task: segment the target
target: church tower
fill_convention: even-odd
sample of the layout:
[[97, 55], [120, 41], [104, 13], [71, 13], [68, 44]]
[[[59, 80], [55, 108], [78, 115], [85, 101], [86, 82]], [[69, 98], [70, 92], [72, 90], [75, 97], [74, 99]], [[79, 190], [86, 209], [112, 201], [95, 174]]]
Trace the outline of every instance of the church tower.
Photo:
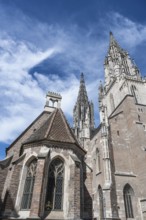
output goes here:
[[108, 53], [105, 59], [104, 65], [105, 73], [105, 82], [103, 87], [101, 84], [99, 91], [99, 102], [105, 104], [106, 102], [108, 116], [110, 116], [127, 94], [128, 95], [134, 96], [135, 102], [141, 104], [146, 104], [146, 94], [142, 93], [145, 88], [145, 81], [146, 80], [142, 79], [141, 74], [133, 59], [129, 56], [128, 52], [124, 50], [120, 47], [118, 43], [115, 39], [112, 33], [110, 33], [110, 41]]
[[[145, 144], [146, 142], [146, 80], [141, 75], [140, 71], [135, 63], [129, 55], [127, 51], [123, 50], [115, 39], [112, 33], [110, 33], [110, 40], [108, 52], [104, 62], [105, 76], [105, 82], [99, 86], [99, 98], [100, 128], [100, 132], [93, 138], [98, 140], [100, 135], [100, 141], [97, 146], [103, 161], [101, 169], [101, 174], [98, 178], [94, 177], [96, 182], [102, 186], [102, 190], [104, 202], [102, 205], [103, 212], [102, 217], [112, 219], [146, 219], [146, 189], [143, 187], [146, 182], [145, 168], [146, 164]], [[96, 155], [94, 151], [93, 156]], [[100, 178], [102, 179], [100, 183]]]
[[82, 143], [83, 143], [83, 139], [88, 139], [90, 138], [91, 130], [94, 129], [94, 107], [92, 101], [90, 102], [88, 99], [88, 97], [85, 84], [84, 77], [83, 73], [82, 72], [80, 79], [80, 84], [79, 91], [76, 104], [75, 104], [73, 112], [74, 126], [75, 134], [80, 141]]

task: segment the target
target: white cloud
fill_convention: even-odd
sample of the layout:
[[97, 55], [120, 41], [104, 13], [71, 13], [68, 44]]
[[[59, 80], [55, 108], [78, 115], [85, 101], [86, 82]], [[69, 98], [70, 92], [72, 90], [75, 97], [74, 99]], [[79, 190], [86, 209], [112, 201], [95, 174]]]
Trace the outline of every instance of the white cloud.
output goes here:
[[66, 114], [67, 114], [71, 117], [72, 115], [73, 107], [76, 101], [77, 96], [79, 88], [79, 81], [76, 77], [76, 76], [72, 74], [68, 76], [64, 79], [62, 79], [57, 75], [51, 75], [48, 79], [48, 77], [38, 73], [36, 73], [34, 74], [39, 84], [45, 86], [46, 89], [50, 91], [54, 91], [54, 90], [62, 95], [62, 102], [61, 104], [62, 108]]
[[[124, 45], [131, 50], [134, 49], [136, 49], [137, 46], [145, 42], [146, 42], [146, 25], [135, 22], [124, 16], [116, 12], [117, 13], [110, 13], [108, 16], [110, 23], [111, 28], [114, 33], [119, 40]], [[107, 24], [108, 26], [108, 23]]]
[[54, 55], [55, 53], [60, 51], [60, 49], [56, 47], [49, 48], [45, 51], [41, 51], [33, 46], [33, 50], [27, 43], [13, 40], [9, 35], [6, 39], [0, 38], [0, 50], [1, 54], [0, 65], [0, 78], [1, 76], [0, 87], [1, 92], [0, 95], [1, 104], [0, 125], [0, 131], [1, 129], [0, 137], [0, 141], [9, 142], [13, 140], [20, 131], [37, 116], [38, 112], [42, 110], [44, 103], [42, 103], [44, 100], [44, 90], [39, 86], [37, 81], [28, 73], [29, 68], [33, 67], [36, 64], [48, 57], [48, 58]]

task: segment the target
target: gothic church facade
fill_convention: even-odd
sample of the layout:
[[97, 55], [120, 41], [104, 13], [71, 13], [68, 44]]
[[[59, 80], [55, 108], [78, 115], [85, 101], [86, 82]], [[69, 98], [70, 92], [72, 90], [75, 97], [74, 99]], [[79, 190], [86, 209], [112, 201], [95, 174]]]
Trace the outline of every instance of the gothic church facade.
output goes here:
[[108, 53], [105, 59], [104, 65], [105, 73], [105, 82], [99, 86], [99, 94], [98, 98], [99, 104], [100, 124], [96, 129], [94, 123], [94, 108], [93, 103], [89, 101], [85, 84], [84, 75], [81, 74], [79, 91], [73, 112], [73, 117], [74, 121], [73, 128], [70, 127], [61, 109], [61, 95], [49, 91], [46, 97], [46, 104], [43, 112], [30, 125], [6, 150], [7, 157], [0, 162], [0, 219], [31, 219], [84, 220], [115, 219], [124, 220], [129, 219], [142, 220], [146, 220], [146, 109], [146, 81], [141, 75], [140, 71], [127, 52], [123, 50], [114, 38], [112, 33], [110, 33], [110, 40]]

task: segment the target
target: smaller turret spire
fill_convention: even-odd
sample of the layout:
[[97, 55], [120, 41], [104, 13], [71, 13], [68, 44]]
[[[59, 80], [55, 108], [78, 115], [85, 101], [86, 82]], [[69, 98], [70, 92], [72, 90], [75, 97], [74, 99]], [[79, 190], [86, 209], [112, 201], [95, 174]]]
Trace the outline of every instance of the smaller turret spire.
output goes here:
[[84, 75], [85, 74], [81, 73], [80, 80], [80, 84], [78, 96], [77, 100], [80, 104], [80, 105], [84, 104], [88, 105], [88, 98], [85, 84]]
[[90, 138], [90, 132], [94, 127], [94, 107], [92, 102], [89, 102], [87, 93], [85, 84], [84, 75], [85, 74], [81, 73], [80, 80], [79, 92], [78, 95], [76, 104], [74, 108], [73, 114], [74, 120], [74, 128], [76, 136], [80, 139], [81, 143], [82, 142], [84, 138]]

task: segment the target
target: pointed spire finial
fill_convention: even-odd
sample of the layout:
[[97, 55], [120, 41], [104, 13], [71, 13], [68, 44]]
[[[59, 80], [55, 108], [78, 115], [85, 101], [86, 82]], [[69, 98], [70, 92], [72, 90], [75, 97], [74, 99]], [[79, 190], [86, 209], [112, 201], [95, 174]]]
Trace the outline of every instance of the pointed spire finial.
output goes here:
[[110, 30], [110, 45], [114, 44], [115, 45], [116, 44], [117, 46], [117, 43], [114, 37], [112, 32]]
[[115, 46], [121, 54], [122, 53], [124, 52], [125, 53], [127, 52], [123, 50], [117, 41], [114, 37], [113, 33], [110, 31], [110, 38], [109, 49], [109, 51], [111, 46]]
[[113, 36], [113, 34], [110, 30], [110, 36]]
[[84, 75], [85, 74], [81, 73], [80, 78], [80, 83], [82, 83], [83, 82], [84, 84]]

